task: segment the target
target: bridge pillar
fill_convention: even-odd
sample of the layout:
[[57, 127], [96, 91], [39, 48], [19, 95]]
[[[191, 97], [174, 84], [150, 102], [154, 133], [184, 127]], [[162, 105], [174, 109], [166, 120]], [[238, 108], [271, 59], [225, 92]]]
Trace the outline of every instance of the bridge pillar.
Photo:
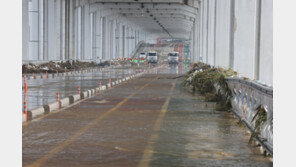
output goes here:
[[29, 42], [28, 42], [30, 37], [29, 34], [29, 0], [22, 0], [22, 59], [25, 60], [29, 60]]
[[107, 19], [108, 18], [104, 17], [102, 19], [102, 46], [101, 44], [102, 48], [102, 59], [105, 60], [106, 60], [107, 56], [107, 28], [108, 30], [107, 23]]
[[116, 59], [116, 21], [118, 20], [114, 19], [112, 22], [112, 30], [111, 28], [112, 32], [112, 59]]
[[96, 62], [99, 62], [102, 58], [102, 51], [101, 53], [102, 45], [102, 34], [101, 36], [102, 30], [102, 19], [100, 15], [100, 12], [98, 11], [96, 11], [94, 17], [95, 15], [94, 20], [95, 20], [94, 23], [94, 31], [95, 33], [94, 38], [95, 36], [94, 43], [94, 55]]
[[123, 30], [122, 23], [120, 22], [118, 22], [117, 30], [118, 34], [117, 33], [118, 48], [118, 53], [117, 51], [118, 55], [118, 58], [122, 58], [124, 53], [123, 52], [123, 47], [122, 49], [123, 43]]
[[126, 46], [125, 44], [126, 53], [125, 51], [125, 56], [127, 59], [129, 52], [129, 38], [128, 40], [129, 36], [129, 28], [126, 24], [125, 28], [126, 26], [126, 31], [125, 42]]
[[115, 59], [118, 59], [120, 57], [119, 53], [120, 55], [119, 51], [120, 53], [120, 37], [119, 39], [120, 33], [120, 24], [118, 20], [116, 20], [116, 22], [115, 27], [116, 25], [115, 30], [115, 42], [116, 40], [115, 44], [116, 48], [115, 46]]

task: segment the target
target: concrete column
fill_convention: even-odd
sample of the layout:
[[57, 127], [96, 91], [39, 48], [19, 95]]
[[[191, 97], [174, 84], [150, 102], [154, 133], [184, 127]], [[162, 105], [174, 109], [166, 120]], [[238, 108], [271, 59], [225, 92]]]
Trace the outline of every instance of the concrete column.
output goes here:
[[75, 45], [76, 35], [75, 31], [76, 27], [75, 26], [77, 21], [75, 16], [75, 6], [76, 0], [68, 0], [69, 6], [69, 34], [68, 38], [69, 40], [69, 47], [68, 58], [72, 60], [75, 60], [76, 58], [76, 50]]
[[133, 36], [132, 41], [132, 51], [131, 52], [134, 50], [136, 41], [136, 36], [135, 35], [136, 33], [134, 32], [136, 32], [134, 28], [132, 31], [132, 38]]
[[135, 30], [135, 41], [134, 42], [136, 47], [137, 41], [137, 30]]
[[89, 10], [89, 4], [85, 4], [83, 7], [83, 16], [82, 23], [83, 32], [82, 30], [83, 36], [83, 59], [86, 60], [91, 60], [92, 58], [92, 52], [91, 37], [92, 33], [91, 28], [90, 18], [91, 18]]
[[235, 21], [235, 0], [231, 0], [230, 3], [230, 25], [229, 30], [230, 28], [229, 39], [230, 40], [229, 43], [230, 43], [229, 46], [229, 66], [230, 68], [234, 68], [234, 37], [235, 29], [234, 31]]
[[102, 24], [102, 20], [100, 16], [100, 12], [97, 11], [95, 14], [95, 19], [94, 17], [95, 21], [94, 26], [96, 27], [94, 29], [95, 33], [95, 37], [94, 52], [96, 59], [97, 62], [99, 62], [99, 61], [102, 57], [101, 58], [102, 53], [101, 48], [102, 50], [101, 44], [101, 40]]
[[125, 58], [126, 56], [126, 27], [124, 24], [122, 27], [122, 58]]
[[61, 0], [60, 3], [60, 10], [61, 8], [60, 16], [61, 14], [60, 23], [61, 27], [60, 32], [60, 45], [61, 43], [60, 50], [60, 60], [66, 60], [65, 52], [65, 48], [66, 42], [65, 44], [66, 36], [66, 2], [65, 0]]
[[133, 39], [132, 41], [133, 32], [132, 28], [129, 28], [128, 37], [129, 35], [129, 40], [128, 44], [129, 44], [128, 56], [130, 56], [131, 53], [133, 48]]
[[123, 30], [122, 23], [119, 22], [118, 25], [118, 35], [119, 47], [118, 45], [119, 49], [118, 56], [119, 58], [123, 58], [124, 53], [123, 52]]
[[43, 60], [47, 60], [49, 59], [48, 56], [48, 2], [49, 1], [45, 0], [43, 2]]
[[208, 18], [207, 25], [208, 23], [207, 30], [208, 28], [207, 34], [208, 32], [207, 39], [207, 63], [210, 65], [214, 65], [215, 63], [215, 45], [216, 41], [215, 36], [216, 25], [215, 27], [216, 11], [216, 1], [214, 0], [210, 0], [212, 1], [208, 1], [207, 7], [208, 13]]
[[257, 0], [256, 3], [256, 20], [255, 27], [256, 25], [255, 36], [255, 50], [254, 67], [254, 79], [260, 80], [260, 45], [261, 39], [260, 41], [261, 35], [260, 36], [261, 26], [261, 16], [262, 4], [262, 0]]
[[43, 59], [44, 57], [44, 49], [43, 51], [44, 47], [44, 0], [39, 0], [39, 13], [38, 11], [39, 15], [39, 52], [38, 59], [41, 60], [45, 60]]
[[206, 62], [206, 53], [207, 55], [206, 51], [207, 51], [206, 45], [207, 41], [206, 43], [207, 26], [206, 28], [207, 24], [206, 22], [207, 20], [207, 10], [206, 10], [207, 8], [206, 3], [205, 1], [201, 1], [201, 10], [202, 14], [201, 18], [202, 24], [201, 23], [202, 27], [202, 33], [201, 31], [202, 36], [201, 39], [202, 37], [201, 46], [201, 56], [200, 58], [202, 62]]
[[[190, 55], [190, 59], [194, 61], [194, 56], [193, 58], [194, 52], [194, 47], [193, 49], [194, 44], [193, 40], [194, 42], [194, 35], [193, 30], [194, 32], [194, 25], [192, 31], [190, 31], [190, 35], [189, 37], [190, 41], [189, 48], [190, 53], [189, 51]], [[184, 54], [183, 57], [184, 59]]]
[[191, 57], [191, 61], [195, 63], [197, 62], [197, 30], [196, 23], [197, 21], [195, 20], [193, 24], [192, 39], [192, 48], [190, 50], [191, 54], [192, 52]]
[[[135, 49], [135, 47], [137, 43], [137, 32], [135, 28], [134, 33], [134, 47]], [[133, 50], [134, 50], [134, 49], [133, 49]]]
[[70, 25], [71, 27], [70, 22], [70, 1], [68, 0], [63, 0], [65, 5], [64, 6], [65, 15], [64, 24], [65, 25], [64, 28], [65, 29], [64, 36], [65, 51], [64, 52], [65, 55], [64, 56], [65, 60], [69, 60], [70, 59], [69, 52], [69, 45]]
[[56, 60], [56, 51], [55, 42], [56, 37], [55, 30], [56, 30], [55, 23], [55, 5], [54, 0], [48, 0], [47, 3], [47, 47], [47, 60]]
[[234, 48], [234, 58], [233, 63], [234, 69], [242, 74], [247, 77], [254, 79], [255, 77], [255, 69], [256, 49], [257, 33], [258, 28], [257, 25], [257, 12], [256, 14], [257, 8], [257, 0], [249, 0], [245, 2], [243, 1], [235, 1], [234, 8], [235, 15], [234, 22], [236, 26], [234, 29], [234, 34], [235, 32], [233, 44]]
[[[82, 36], [81, 31], [81, 8], [80, 6], [76, 6], [75, 13], [76, 17], [75, 21], [76, 19], [75, 26], [75, 32], [76, 30], [75, 35], [76, 33], [75, 38], [75, 50], [76, 48], [75, 55], [76, 53], [75, 57], [75, 60], [80, 60], [82, 56], [80, 55], [82, 54], [81, 47], [81, 41], [82, 39], [81, 34]], [[77, 0], [76, 3], [78, 2]]]
[[103, 57], [104, 55], [104, 59], [107, 60], [109, 60], [110, 56], [109, 55], [110, 51], [109, 46], [110, 46], [109, 42], [110, 44], [109, 38], [110, 40], [109, 35], [110, 35], [109, 32], [110, 31], [109, 28], [109, 22], [107, 17], [105, 17], [104, 22], [104, 52], [105, 50]]
[[95, 50], [95, 34], [96, 36], [95, 29], [95, 15], [94, 13], [90, 13], [90, 47], [91, 45], [90, 52], [91, 58], [89, 58], [93, 61], [96, 61]]
[[115, 44], [116, 48], [115, 46], [115, 57], [117, 60], [120, 56], [120, 50], [119, 52], [120, 46], [120, 37], [119, 39], [120, 33], [120, 25], [117, 19], [116, 21], [116, 22], [115, 26], [116, 24], [115, 29], [115, 42], [116, 40]]
[[116, 26], [116, 20], [111, 20], [110, 23], [110, 59], [115, 59], [115, 55], [116, 49], [115, 51], [116, 47], [116, 36], [115, 38], [116, 34], [115, 30]]
[[135, 48], [136, 44], [136, 30], [134, 28], [133, 33], [133, 47], [132, 52]]
[[213, 65], [216, 66], [216, 57], [217, 51], [216, 53], [216, 48], [217, 40], [216, 42], [217, 28], [217, 0], [215, 0], [215, 4], [214, 15], [214, 48], [213, 53], [214, 51], [213, 55], [214, 53], [214, 60]]
[[29, 1], [29, 60], [39, 60], [39, 1], [37, 0], [31, 0], [33, 1]]
[[97, 31], [97, 36], [98, 40], [97, 38], [98, 42], [97, 44], [98, 50], [98, 56], [100, 60], [100, 63], [103, 58], [103, 53], [102, 55], [104, 47], [103, 46], [103, 37], [104, 33], [103, 35], [104, 31], [103, 33], [104, 28], [103, 21], [103, 16], [102, 18], [99, 14], [99, 16], [97, 16], [98, 21], [96, 22], [98, 22], [97, 25], [100, 29], [101, 30]]
[[126, 52], [125, 53], [125, 57], [129, 57], [129, 49], [130, 51], [129, 46], [129, 27], [128, 26], [124, 26], [126, 27], [125, 30], [126, 30], [125, 37], [125, 48]]
[[140, 31], [138, 29], [137, 34], [137, 43], [141, 42], [140, 41], [140, 36], [139, 38], [140, 34]]
[[85, 6], [81, 6], [80, 9], [81, 9], [80, 16], [80, 26], [79, 24], [80, 29], [81, 41], [80, 40], [81, 55], [80, 60], [84, 60], [85, 58]]
[[29, 0], [22, 0], [22, 59], [25, 60], [29, 60], [29, 37], [30, 39], [29, 32]]
[[111, 60], [112, 59], [112, 55], [113, 49], [112, 51], [113, 44], [113, 40], [112, 36], [113, 38], [112, 27], [112, 20], [109, 20], [108, 22], [108, 26], [107, 31], [108, 29], [108, 34], [107, 34], [108, 36], [107, 47], [108, 45], [107, 49], [108, 47], [107, 51], [108, 49], [108, 60]]
[[260, 34], [259, 38], [260, 42], [260, 57], [259, 61], [260, 63], [259, 72], [260, 70], [259, 77], [260, 81], [261, 81], [268, 84], [269, 85], [273, 85], [273, 1], [271, 0], [262, 0], [261, 9], [261, 18], [260, 23], [261, 21], [260, 30]]
[[112, 31], [113, 31], [112, 35], [113, 33], [113, 49], [112, 47], [113, 51], [113, 59], [116, 59], [116, 45], [117, 47], [116, 42], [117, 42], [116, 39], [116, 20], [113, 20], [112, 24], [113, 24], [112, 28], [113, 27]]
[[104, 60], [106, 60], [106, 30], [107, 32], [106, 28], [107, 30], [106, 25], [106, 17], [102, 17], [102, 33], [101, 31], [102, 39], [101, 43], [102, 49], [102, 53], [101, 57], [102, 56], [101, 58]]
[[61, 0], [55, 0], [54, 3], [54, 32], [54, 36], [55, 46], [54, 44], [55, 49], [54, 56], [54, 60], [61, 60]]

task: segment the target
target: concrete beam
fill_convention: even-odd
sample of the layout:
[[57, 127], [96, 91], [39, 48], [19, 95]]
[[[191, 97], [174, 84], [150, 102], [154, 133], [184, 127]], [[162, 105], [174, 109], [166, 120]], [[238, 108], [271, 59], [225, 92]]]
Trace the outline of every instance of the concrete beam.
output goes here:
[[[174, 3], [162, 3], [164, 4], [158, 3], [147, 3], [143, 5], [144, 9], [156, 9], [160, 10], [171, 9], [176, 9], [176, 8], [187, 11], [192, 13], [197, 14], [197, 8], [196, 8], [186, 5]], [[109, 3], [107, 2], [103, 3], [92, 1], [89, 3], [95, 8], [100, 9], [108, 8], [117, 9], [121, 8], [122, 9], [142, 9], [142, 7], [140, 3]], [[97, 9], [93, 9], [95, 10]]]

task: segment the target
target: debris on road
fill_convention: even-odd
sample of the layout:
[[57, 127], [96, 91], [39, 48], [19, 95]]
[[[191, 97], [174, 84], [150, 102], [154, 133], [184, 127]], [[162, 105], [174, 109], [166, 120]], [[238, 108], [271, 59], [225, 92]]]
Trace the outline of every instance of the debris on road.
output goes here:
[[60, 62], [56, 62], [50, 61], [50, 62], [38, 65], [36, 64], [31, 63], [22, 65], [22, 73], [42, 73], [47, 71], [49, 73], [64, 72], [66, 69], [67, 71], [78, 70], [83, 69], [91, 67], [97, 67], [98, 65], [97, 63], [93, 62], [88, 62], [72, 61]]
[[203, 63], [199, 62], [199, 63], [194, 64], [192, 68], [185, 76], [184, 80], [183, 85], [187, 87], [190, 87], [193, 92], [197, 91], [198, 92], [202, 95], [204, 96], [206, 101], [217, 102], [216, 109], [216, 110], [225, 111], [230, 109], [231, 107], [230, 99], [231, 95], [231, 92], [225, 80], [227, 77], [236, 76], [237, 76], [237, 72], [233, 71], [230, 67], [229, 69], [219, 68], [212, 67]]

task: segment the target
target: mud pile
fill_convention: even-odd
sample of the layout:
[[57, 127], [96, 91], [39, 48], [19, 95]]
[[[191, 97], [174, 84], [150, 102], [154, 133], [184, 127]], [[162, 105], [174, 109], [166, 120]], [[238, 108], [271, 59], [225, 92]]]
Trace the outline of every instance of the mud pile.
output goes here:
[[22, 73], [43, 73], [47, 71], [49, 73], [61, 72], [77, 70], [84, 69], [92, 67], [97, 67], [98, 65], [97, 63], [93, 62], [85, 62], [75, 61], [57, 62], [58, 63], [54, 62], [50, 61], [50, 62], [38, 65], [37, 64], [33, 64], [31, 63], [22, 65]]

